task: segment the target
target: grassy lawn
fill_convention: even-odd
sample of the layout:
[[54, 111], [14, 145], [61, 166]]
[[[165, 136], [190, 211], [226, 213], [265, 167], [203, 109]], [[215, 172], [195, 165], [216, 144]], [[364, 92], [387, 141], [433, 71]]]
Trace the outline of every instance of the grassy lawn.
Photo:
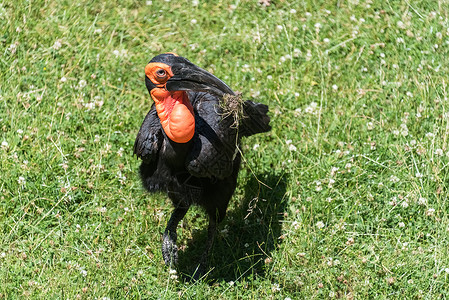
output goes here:
[[[449, 102], [448, 98], [449, 52], [449, 5], [447, 1], [306, 0], [286, 1], [237, 1], [50, 1], [0, 1], [0, 299], [32, 298], [49, 299], [121, 299], [125, 298], [164, 299], [234, 299], [371, 298], [392, 299], [445, 297], [449, 292], [449, 204], [448, 200], [449, 164]], [[161, 236], [172, 208], [165, 195], [150, 195], [143, 190], [137, 173], [140, 162], [131, 154], [135, 136], [152, 102], [144, 83], [144, 67], [151, 57], [164, 52], [175, 52], [218, 76], [246, 98], [269, 104], [273, 131], [243, 140], [244, 161], [236, 192], [212, 250], [210, 272], [205, 280], [194, 282], [187, 280], [203, 248], [207, 233], [205, 216], [199, 208], [191, 209], [179, 228], [180, 262], [178, 273], [169, 272], [160, 254]]]

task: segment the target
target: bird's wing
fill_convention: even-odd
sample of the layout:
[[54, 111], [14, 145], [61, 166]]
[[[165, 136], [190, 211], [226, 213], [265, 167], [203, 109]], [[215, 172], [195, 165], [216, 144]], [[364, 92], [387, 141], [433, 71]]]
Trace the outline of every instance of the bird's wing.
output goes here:
[[240, 120], [239, 129], [239, 136], [250, 136], [259, 133], [267, 132], [272, 128], [269, 124], [271, 118], [267, 115], [268, 111], [268, 107], [267, 105], [247, 100], [243, 104], [243, 113], [244, 117]]
[[148, 163], [152, 162], [157, 158], [158, 152], [162, 142], [163, 138], [162, 129], [159, 118], [156, 111], [154, 103], [146, 116], [137, 135], [134, 145], [134, 153], [137, 157], [142, 159], [144, 162]]
[[190, 93], [189, 95], [195, 111], [195, 122], [196, 130], [191, 151], [187, 157], [186, 163], [186, 167], [189, 173], [197, 177], [215, 177], [221, 179], [232, 175], [234, 161], [237, 150], [237, 127], [233, 126], [233, 122], [232, 118], [224, 116], [222, 108], [220, 106], [218, 97], [211, 94], [199, 92], [201, 93]]

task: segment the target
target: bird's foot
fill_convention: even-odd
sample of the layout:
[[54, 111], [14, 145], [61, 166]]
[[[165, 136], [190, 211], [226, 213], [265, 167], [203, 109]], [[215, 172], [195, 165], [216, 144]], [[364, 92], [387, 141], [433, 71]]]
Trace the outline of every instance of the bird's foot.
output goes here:
[[207, 265], [203, 263], [199, 263], [194, 272], [192, 275], [192, 277], [193, 281], [197, 281], [201, 279], [206, 276], [208, 272], [207, 271]]
[[165, 232], [163, 236], [162, 247], [162, 253], [164, 261], [167, 266], [173, 267], [177, 264], [178, 258], [178, 250], [176, 244], [176, 237], [170, 237], [170, 235], [166, 233]]

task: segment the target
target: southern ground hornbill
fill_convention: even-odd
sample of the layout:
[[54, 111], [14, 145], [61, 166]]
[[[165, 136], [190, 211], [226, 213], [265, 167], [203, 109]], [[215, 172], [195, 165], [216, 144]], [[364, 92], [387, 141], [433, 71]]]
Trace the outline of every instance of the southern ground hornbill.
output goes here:
[[165, 263], [170, 266], [176, 265], [178, 256], [176, 242], [177, 237], [176, 228], [192, 204], [199, 205], [205, 209], [209, 217], [208, 237], [196, 277], [204, 272], [207, 265], [207, 257], [212, 245], [217, 225], [225, 216], [228, 203], [235, 191], [241, 160], [241, 153], [238, 147], [241, 137], [269, 131], [271, 128], [269, 124], [270, 119], [267, 115], [268, 109], [266, 105], [249, 101], [233, 101], [229, 100], [238, 98], [226, 84], [211, 74], [195, 65], [186, 59], [173, 53], [166, 53], [154, 57], [145, 68], [145, 83], [154, 103], [145, 118], [135, 141], [134, 152], [143, 161], [140, 167], [140, 176], [146, 189], [151, 192], [166, 192], [173, 203], [175, 208], [163, 233], [162, 252]]

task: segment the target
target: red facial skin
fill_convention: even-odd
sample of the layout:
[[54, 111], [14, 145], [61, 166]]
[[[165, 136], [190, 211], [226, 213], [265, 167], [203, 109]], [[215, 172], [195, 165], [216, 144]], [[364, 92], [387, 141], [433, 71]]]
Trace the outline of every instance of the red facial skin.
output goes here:
[[173, 72], [171, 71], [171, 67], [163, 63], [149, 63], [145, 68], [145, 74], [157, 87], [151, 90], [151, 96], [156, 105], [156, 109], [161, 122], [162, 127], [169, 138], [173, 141], [179, 143], [186, 143], [192, 139], [195, 131], [195, 120], [192, 106], [185, 91], [177, 91], [171, 92], [166, 90], [165, 85], [168, 79], [173, 76]]

